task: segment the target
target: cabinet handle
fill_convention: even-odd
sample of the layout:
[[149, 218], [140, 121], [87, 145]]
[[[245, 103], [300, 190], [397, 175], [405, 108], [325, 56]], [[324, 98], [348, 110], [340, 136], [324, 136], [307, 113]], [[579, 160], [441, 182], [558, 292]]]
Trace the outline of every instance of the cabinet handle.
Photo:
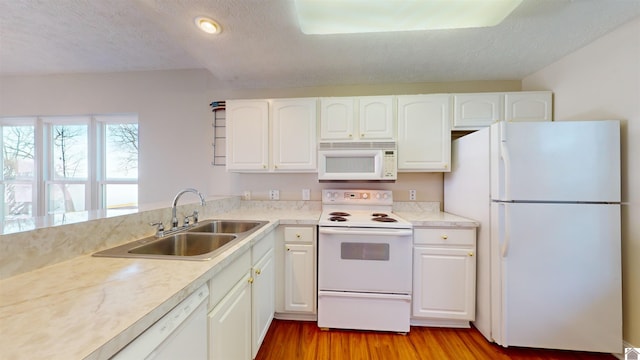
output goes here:
[[301, 235], [300, 234], [296, 234], [296, 238], [300, 239], [301, 237]]
[[254, 280], [251, 276], [248, 280], [248, 281], [251, 285], [254, 281]]
[[289, 249], [287, 246], [286, 251], [290, 251], [290, 247]]
[[361, 134], [361, 137], [364, 138], [365, 136], [365, 134]]
[[352, 136], [352, 134], [349, 134], [350, 139]]
[[255, 274], [260, 275], [261, 274], [261, 270], [260, 269], [256, 269], [255, 272]]
[[266, 169], [267, 168], [266, 165], [263, 165], [263, 169]]
[[279, 167], [276, 165], [274, 165], [274, 168], [277, 169]]
[[448, 239], [448, 235], [445, 234], [440, 237], [444, 240], [447, 240]]
[[469, 252], [468, 254], [470, 257], [474, 256], [474, 253], [473, 252]]

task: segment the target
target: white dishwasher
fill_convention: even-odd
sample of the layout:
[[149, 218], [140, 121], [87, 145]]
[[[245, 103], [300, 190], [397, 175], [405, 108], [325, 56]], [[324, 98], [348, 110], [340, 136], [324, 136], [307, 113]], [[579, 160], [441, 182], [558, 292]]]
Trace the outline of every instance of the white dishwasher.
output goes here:
[[121, 360], [161, 359], [172, 360], [178, 359], [201, 360], [208, 360], [207, 315], [207, 301], [209, 294], [208, 286], [204, 285], [184, 300], [110, 359]]

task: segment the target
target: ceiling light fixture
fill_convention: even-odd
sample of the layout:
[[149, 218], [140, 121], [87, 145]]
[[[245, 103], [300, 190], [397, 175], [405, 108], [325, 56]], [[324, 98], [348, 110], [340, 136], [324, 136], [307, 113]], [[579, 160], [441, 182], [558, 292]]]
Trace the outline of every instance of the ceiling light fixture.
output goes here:
[[429, 30], [444, 29], [485, 27], [495, 26], [504, 20], [513, 10], [519, 6], [522, 0], [295, 0], [295, 7], [302, 32], [306, 34], [334, 34], [380, 32]]
[[195, 23], [198, 28], [205, 32], [209, 34], [217, 34], [221, 32], [222, 30], [221, 26], [215, 21], [209, 18], [200, 16], [195, 19]]

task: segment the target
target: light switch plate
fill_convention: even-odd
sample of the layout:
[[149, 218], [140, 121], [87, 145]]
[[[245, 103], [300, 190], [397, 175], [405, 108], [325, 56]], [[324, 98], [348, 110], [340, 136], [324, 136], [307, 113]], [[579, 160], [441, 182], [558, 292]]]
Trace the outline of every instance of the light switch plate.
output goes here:
[[310, 200], [310, 189], [302, 189], [302, 200]]

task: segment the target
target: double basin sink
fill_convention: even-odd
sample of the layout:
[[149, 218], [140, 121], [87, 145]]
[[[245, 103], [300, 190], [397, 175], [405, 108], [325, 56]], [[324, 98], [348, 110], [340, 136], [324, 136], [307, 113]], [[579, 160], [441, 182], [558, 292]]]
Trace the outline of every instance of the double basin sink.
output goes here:
[[92, 254], [93, 256], [104, 257], [168, 259], [191, 260], [210, 260], [221, 252], [235, 244], [268, 223], [267, 221], [216, 220], [207, 220], [190, 226], [176, 233], [161, 237], [152, 236]]

